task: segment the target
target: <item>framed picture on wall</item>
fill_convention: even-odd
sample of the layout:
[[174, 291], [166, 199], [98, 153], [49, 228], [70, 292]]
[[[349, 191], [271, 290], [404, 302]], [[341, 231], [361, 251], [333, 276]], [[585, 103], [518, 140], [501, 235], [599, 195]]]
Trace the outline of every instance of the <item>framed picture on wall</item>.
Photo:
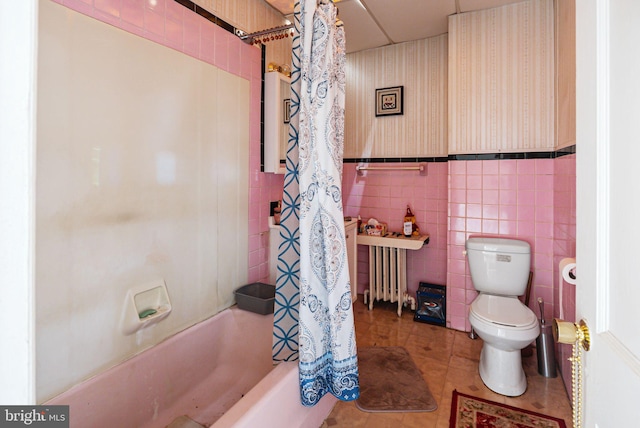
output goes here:
[[290, 99], [284, 99], [283, 104], [284, 112], [283, 117], [284, 119], [284, 123], [287, 124], [290, 122]]
[[403, 115], [403, 86], [376, 89], [376, 117], [382, 116]]

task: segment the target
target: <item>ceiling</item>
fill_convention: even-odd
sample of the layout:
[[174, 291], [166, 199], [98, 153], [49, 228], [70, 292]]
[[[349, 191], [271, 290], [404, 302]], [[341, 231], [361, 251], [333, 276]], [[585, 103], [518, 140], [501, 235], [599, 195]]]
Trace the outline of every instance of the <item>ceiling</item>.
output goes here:
[[[448, 15], [492, 8], [524, 0], [334, 0], [339, 10], [339, 16], [345, 25], [347, 43], [346, 47], [347, 53], [436, 36], [448, 32]], [[265, 0], [292, 21], [294, 0]]]

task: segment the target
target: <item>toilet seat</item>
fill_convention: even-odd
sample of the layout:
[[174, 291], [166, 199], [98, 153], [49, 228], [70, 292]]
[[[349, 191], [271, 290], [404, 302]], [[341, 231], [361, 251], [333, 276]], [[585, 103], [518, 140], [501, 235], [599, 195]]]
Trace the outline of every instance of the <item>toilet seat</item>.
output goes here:
[[523, 304], [520, 300], [515, 297], [500, 296], [481, 293], [472, 303], [470, 309], [478, 319], [488, 323], [519, 329], [528, 329], [533, 325], [537, 325], [538, 320], [532, 310]]

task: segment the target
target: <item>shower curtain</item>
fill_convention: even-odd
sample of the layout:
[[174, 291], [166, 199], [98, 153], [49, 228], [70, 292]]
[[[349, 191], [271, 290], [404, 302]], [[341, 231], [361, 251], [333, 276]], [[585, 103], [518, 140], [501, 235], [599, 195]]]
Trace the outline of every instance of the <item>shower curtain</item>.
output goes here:
[[290, 129], [281, 220], [281, 244], [279, 256], [275, 307], [273, 353], [274, 362], [299, 359], [301, 398], [302, 405], [313, 406], [328, 392], [343, 400], [355, 400], [359, 395], [358, 368], [342, 205], [342, 165], [344, 134], [345, 54], [344, 28], [336, 24], [337, 10], [329, 0], [302, 0], [295, 3], [294, 23], [296, 31], [293, 39]]

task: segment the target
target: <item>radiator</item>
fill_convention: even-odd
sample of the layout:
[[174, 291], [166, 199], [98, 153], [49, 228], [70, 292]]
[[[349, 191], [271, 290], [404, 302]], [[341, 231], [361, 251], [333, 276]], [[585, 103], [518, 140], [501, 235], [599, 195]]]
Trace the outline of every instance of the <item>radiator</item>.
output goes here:
[[403, 306], [410, 302], [412, 310], [416, 309], [415, 299], [409, 296], [407, 292], [406, 249], [400, 248], [376, 246], [369, 245], [369, 290], [365, 290], [364, 295], [364, 303], [366, 304], [369, 296], [369, 310], [373, 309], [374, 300], [379, 301], [398, 302], [398, 316], [401, 316]]

